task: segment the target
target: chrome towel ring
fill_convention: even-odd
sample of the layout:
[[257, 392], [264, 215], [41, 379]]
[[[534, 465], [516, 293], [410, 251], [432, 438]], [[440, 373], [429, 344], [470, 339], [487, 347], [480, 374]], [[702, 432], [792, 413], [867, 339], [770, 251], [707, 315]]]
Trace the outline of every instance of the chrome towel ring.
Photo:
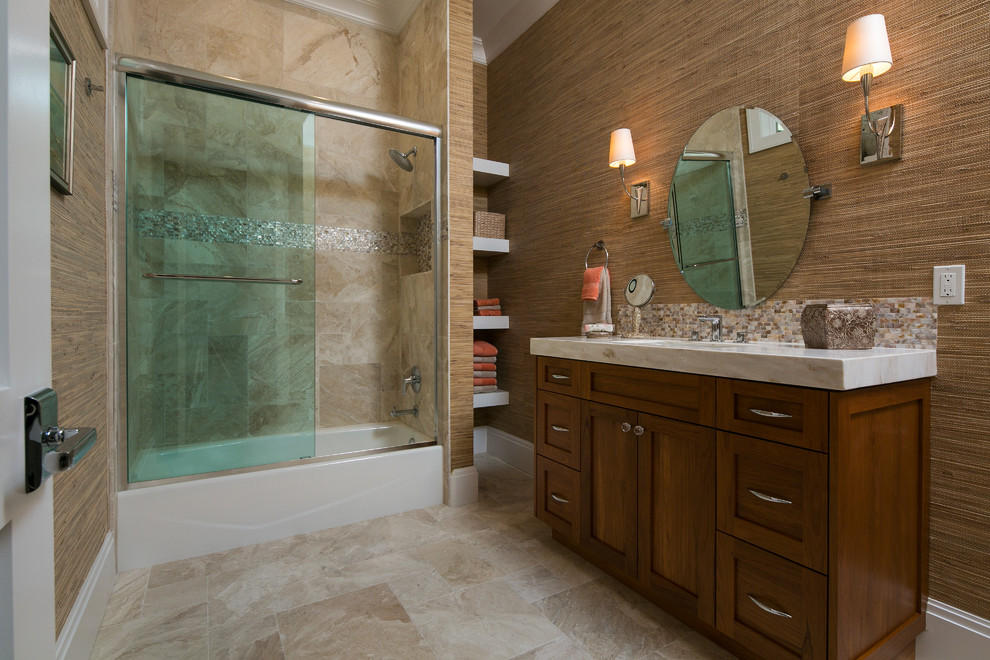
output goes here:
[[604, 267], [607, 268], [609, 256], [608, 251], [603, 241], [598, 241], [590, 248], [586, 255], [585, 263], [585, 267], [586, 271], [589, 268], [588, 263], [588, 259], [593, 251], [597, 249], [601, 250], [605, 252], [605, 262]]

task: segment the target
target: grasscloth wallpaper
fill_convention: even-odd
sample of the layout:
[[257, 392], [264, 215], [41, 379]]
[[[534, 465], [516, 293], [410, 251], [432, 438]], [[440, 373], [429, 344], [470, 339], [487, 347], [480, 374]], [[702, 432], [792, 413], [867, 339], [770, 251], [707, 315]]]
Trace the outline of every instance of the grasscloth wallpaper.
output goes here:
[[[695, 129], [711, 114], [736, 103], [764, 107], [788, 124], [804, 154], [812, 183], [832, 182], [833, 197], [812, 205], [810, 228], [800, 260], [774, 299], [930, 297], [932, 265], [963, 263], [967, 267], [966, 306], [938, 309], [938, 371], [932, 398], [931, 597], [983, 617], [990, 615], [990, 407], [990, 192], [987, 147], [990, 142], [990, 17], [984, 1], [942, 2], [898, 0], [883, 2], [894, 60], [893, 68], [873, 83], [873, 106], [904, 103], [904, 156], [900, 162], [865, 168], [858, 165], [858, 125], [863, 99], [858, 85], [841, 82], [839, 72], [846, 26], [855, 18], [879, 10], [875, 2], [795, 0], [736, 4], [703, 0], [645, 3], [626, 0], [561, 0], [537, 24], [487, 67], [488, 157], [511, 164], [512, 177], [490, 190], [489, 208], [506, 213], [511, 253], [488, 265], [488, 290], [512, 316], [512, 327], [499, 337], [499, 379], [511, 391], [511, 405], [487, 412], [491, 426], [531, 439], [534, 385], [530, 337], [576, 334], [581, 316], [580, 289], [584, 255], [595, 241], [604, 239], [611, 253], [612, 299], [620, 300], [624, 282], [641, 271], [655, 278], [659, 303], [698, 303], [676, 269], [662, 228], [668, 188], [678, 154]], [[639, 161], [627, 171], [630, 181], [651, 181], [651, 216], [631, 221], [617, 173], [606, 165], [609, 131], [622, 126], [631, 128]]]
[[85, 94], [85, 78], [105, 88], [105, 59], [80, 0], [52, 0], [51, 12], [77, 60], [75, 90], [73, 195], [67, 196], [51, 191], [52, 362], [53, 386], [59, 397], [59, 423], [66, 427], [88, 426], [97, 428], [98, 442], [76, 468], [53, 478], [56, 605], [56, 632], [60, 633], [110, 527], [108, 453], [108, 378], [107, 367], [108, 287], [105, 191], [105, 99], [103, 93]]

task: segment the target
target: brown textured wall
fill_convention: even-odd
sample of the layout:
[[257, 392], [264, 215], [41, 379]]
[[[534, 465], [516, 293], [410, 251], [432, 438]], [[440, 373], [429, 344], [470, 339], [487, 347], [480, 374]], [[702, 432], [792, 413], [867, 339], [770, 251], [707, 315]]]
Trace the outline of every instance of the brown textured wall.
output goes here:
[[447, 127], [449, 216], [449, 316], [450, 332], [449, 355], [450, 398], [450, 466], [452, 470], [473, 465], [473, 335], [473, 197], [472, 151], [473, 147], [473, 3], [469, 0], [449, 0], [449, 45], [448, 60], [449, 82], [449, 114]]
[[473, 65], [473, 156], [480, 158], [487, 158], [487, 144], [488, 140], [487, 115], [487, 66], [476, 62]]
[[[507, 213], [512, 252], [489, 266], [489, 287], [512, 305], [512, 328], [504, 333], [500, 347], [499, 383], [511, 391], [511, 405], [490, 411], [490, 424], [527, 439], [532, 433], [533, 384], [529, 337], [576, 334], [581, 316], [579, 292], [585, 251], [599, 238], [610, 248], [613, 298], [632, 275], [643, 271], [655, 278], [660, 303], [698, 302], [676, 270], [663, 229], [667, 190], [679, 152], [698, 125], [718, 110], [739, 103], [768, 108], [788, 125], [803, 151], [812, 183], [832, 182], [833, 198], [813, 204], [804, 252], [786, 283], [771, 299], [930, 296], [932, 264], [967, 264], [966, 306], [939, 309], [938, 370], [932, 401], [931, 597], [985, 617], [990, 617], [990, 433], [986, 393], [990, 388], [990, 192], [986, 154], [990, 117], [984, 110], [990, 90], [990, 18], [984, 0], [967, 0], [949, 5], [932, 1], [892, 0], [883, 4], [895, 66], [873, 83], [873, 106], [904, 103], [904, 156], [900, 162], [864, 168], [858, 165], [858, 124], [863, 102], [859, 86], [839, 80], [845, 28], [853, 20], [876, 9], [875, 5], [858, 1], [745, 3], [678, 0], [660, 5], [621, 0], [563, 0], [488, 67], [489, 157], [510, 163], [513, 176], [490, 191], [490, 209]], [[649, 218], [631, 221], [617, 174], [606, 166], [609, 131], [622, 126], [631, 128], [639, 161], [627, 172], [630, 181], [650, 180], [653, 199]]]
[[56, 610], [56, 634], [60, 632], [109, 530], [108, 489], [108, 374], [107, 370], [108, 298], [105, 186], [105, 94], [85, 95], [85, 78], [105, 87], [105, 57], [79, 0], [52, 0], [50, 10], [77, 60], [75, 92], [73, 194], [69, 197], [51, 190], [52, 351], [53, 387], [59, 396], [59, 424], [66, 426], [89, 426], [97, 428], [98, 443], [75, 468], [54, 478], [54, 519]]

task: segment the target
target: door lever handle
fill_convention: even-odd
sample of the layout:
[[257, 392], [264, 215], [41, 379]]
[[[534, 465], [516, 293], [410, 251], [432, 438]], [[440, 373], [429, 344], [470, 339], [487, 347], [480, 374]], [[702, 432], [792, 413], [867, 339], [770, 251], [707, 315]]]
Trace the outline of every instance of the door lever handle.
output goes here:
[[97, 439], [97, 431], [93, 428], [82, 427], [75, 429], [64, 429], [58, 426], [58, 407], [56, 394], [50, 387], [24, 398], [25, 437], [25, 466], [26, 492], [31, 492], [39, 488], [48, 476], [67, 470], [80, 461], [87, 452], [94, 446]]

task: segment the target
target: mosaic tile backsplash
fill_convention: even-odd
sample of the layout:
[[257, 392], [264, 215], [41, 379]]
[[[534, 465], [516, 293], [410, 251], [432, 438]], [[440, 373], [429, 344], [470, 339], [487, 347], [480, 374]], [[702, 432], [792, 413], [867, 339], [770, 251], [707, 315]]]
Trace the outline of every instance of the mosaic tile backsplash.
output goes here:
[[[707, 339], [709, 331], [697, 318], [704, 315], [721, 314], [723, 321], [722, 337], [728, 341], [735, 339], [738, 332], [746, 332], [747, 341], [781, 342], [803, 344], [801, 329], [801, 314], [806, 304], [821, 303], [870, 304], [876, 309], [877, 317], [876, 347], [906, 347], [935, 349], [937, 337], [937, 307], [931, 298], [890, 298], [859, 300], [849, 299], [830, 299], [771, 301], [748, 309], [734, 310], [721, 309], [707, 303], [687, 304], [654, 303], [642, 308], [639, 333], [661, 337], [690, 338], [692, 331], [700, 331], [701, 339]], [[634, 331], [634, 308], [623, 303], [618, 305], [616, 334], [627, 334]]]

